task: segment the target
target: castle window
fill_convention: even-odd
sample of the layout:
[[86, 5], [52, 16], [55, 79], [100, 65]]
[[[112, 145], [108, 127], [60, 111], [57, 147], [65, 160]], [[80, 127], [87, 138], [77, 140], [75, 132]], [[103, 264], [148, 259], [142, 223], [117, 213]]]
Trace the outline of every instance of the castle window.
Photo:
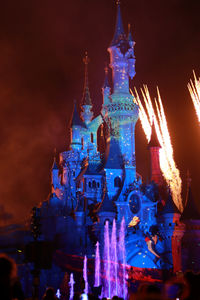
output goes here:
[[96, 181], [94, 179], [92, 182], [92, 187], [95, 188], [96, 188]]
[[121, 178], [118, 176], [119, 177], [115, 177], [114, 182], [114, 187], [121, 187], [122, 182], [121, 184]]
[[93, 133], [91, 133], [91, 143], [93, 143]]
[[91, 188], [91, 185], [92, 187], [90, 180], [88, 184], [89, 188]]
[[73, 170], [73, 175], [75, 178], [75, 170]]
[[97, 182], [97, 188], [101, 187], [100, 186], [99, 182]]

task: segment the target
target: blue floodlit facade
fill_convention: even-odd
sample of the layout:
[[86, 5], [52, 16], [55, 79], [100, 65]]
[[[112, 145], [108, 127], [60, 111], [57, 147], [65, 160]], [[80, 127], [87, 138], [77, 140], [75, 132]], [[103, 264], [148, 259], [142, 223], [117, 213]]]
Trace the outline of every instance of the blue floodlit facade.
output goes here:
[[[108, 76], [108, 68], [105, 69], [105, 80], [102, 88], [103, 102], [100, 114], [94, 118], [92, 102], [90, 96], [88, 80], [88, 57], [87, 52], [84, 59], [85, 67], [85, 82], [80, 112], [75, 102], [71, 125], [71, 133], [70, 150], [60, 153], [58, 165], [55, 159], [52, 169], [52, 191], [48, 200], [43, 202], [41, 208], [42, 232], [45, 239], [53, 240], [56, 238], [58, 248], [65, 252], [70, 254], [94, 256], [96, 241], [100, 242], [101, 251], [103, 251], [103, 231], [107, 219], [112, 227], [113, 219], [116, 219], [118, 229], [124, 217], [126, 225], [126, 263], [131, 266], [140, 268], [173, 269], [172, 248], [175, 222], [180, 215], [165, 187], [159, 165], [159, 150], [160, 146], [153, 131], [149, 149], [153, 166], [151, 176], [154, 181], [146, 185], [136, 171], [135, 140], [135, 125], [138, 119], [139, 110], [129, 89], [129, 78], [133, 79], [135, 72], [134, 42], [131, 33], [125, 34], [121, 16], [119, 4], [117, 10], [117, 18], [114, 36], [108, 49], [110, 56], [110, 67], [112, 71], [112, 89], [109, 83]], [[162, 259], [157, 259], [154, 253], [149, 250], [147, 241], [155, 233], [159, 239], [154, 247], [157, 254], [162, 254]], [[133, 227], [127, 227], [134, 216], [139, 218], [139, 223]], [[179, 236], [181, 231], [177, 231]]]

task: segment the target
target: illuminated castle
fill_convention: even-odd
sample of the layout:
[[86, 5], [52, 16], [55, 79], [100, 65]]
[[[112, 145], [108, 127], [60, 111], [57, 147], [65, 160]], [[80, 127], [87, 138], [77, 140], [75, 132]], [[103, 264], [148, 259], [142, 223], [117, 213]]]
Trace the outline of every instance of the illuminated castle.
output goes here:
[[[42, 237], [46, 240], [54, 241], [62, 253], [72, 254], [80, 256], [94, 257], [96, 243], [98, 241], [103, 252], [103, 235], [105, 222], [108, 220], [111, 228], [113, 219], [116, 219], [118, 229], [123, 218], [125, 219], [126, 229], [125, 243], [126, 247], [126, 261], [127, 265], [138, 268], [159, 269], [172, 269], [176, 271], [181, 270], [181, 242], [185, 229], [184, 224], [179, 222], [180, 214], [173, 202], [169, 191], [162, 176], [159, 163], [159, 153], [160, 145], [153, 125], [151, 140], [148, 146], [151, 159], [151, 183], [142, 183], [142, 178], [136, 171], [135, 142], [135, 125], [138, 119], [138, 107], [129, 91], [129, 77], [133, 79], [135, 72], [134, 42], [129, 28], [128, 36], [124, 32], [119, 3], [117, 9], [117, 18], [114, 36], [108, 49], [110, 56], [110, 67], [112, 71], [112, 88], [108, 79], [108, 68], [105, 69], [105, 80], [102, 88], [103, 100], [101, 111], [94, 119], [92, 102], [90, 96], [88, 78], [88, 57], [87, 52], [84, 59], [85, 67], [85, 81], [82, 101], [79, 114], [79, 109], [75, 102], [71, 125], [71, 134], [70, 149], [59, 154], [59, 164], [55, 158], [52, 168], [52, 190], [48, 200], [43, 202], [40, 209], [42, 228]], [[153, 251], [148, 244], [148, 239], [152, 240], [152, 236], [157, 236], [158, 240]], [[127, 226], [135, 216], [139, 219], [139, 223], [132, 227]], [[157, 260], [154, 251], [163, 255]]]

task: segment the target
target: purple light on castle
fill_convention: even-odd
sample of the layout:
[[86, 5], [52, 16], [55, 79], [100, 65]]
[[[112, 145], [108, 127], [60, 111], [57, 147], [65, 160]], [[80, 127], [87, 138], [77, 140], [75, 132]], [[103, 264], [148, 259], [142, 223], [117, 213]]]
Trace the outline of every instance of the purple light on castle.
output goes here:
[[96, 246], [95, 261], [95, 286], [99, 286], [100, 284], [100, 257], [99, 246], [99, 242], [97, 242]]
[[110, 245], [109, 228], [109, 223], [110, 222], [106, 221], [104, 229], [104, 271], [105, 277], [104, 282], [103, 295], [104, 297], [111, 298], [111, 284], [110, 267]]
[[118, 264], [117, 251], [117, 247], [116, 230], [116, 222], [114, 218], [113, 222], [111, 240], [110, 250], [111, 266], [111, 276], [112, 280], [111, 287], [111, 297], [115, 296], [113, 295], [118, 295]]
[[74, 280], [73, 273], [71, 273], [70, 276], [69, 287], [70, 285], [70, 295], [69, 300], [72, 300], [74, 296], [74, 285], [75, 281]]
[[85, 294], [88, 294], [88, 286], [87, 271], [87, 258], [88, 257], [84, 256], [84, 263], [83, 272], [83, 276], [85, 283], [85, 289], [84, 290]]

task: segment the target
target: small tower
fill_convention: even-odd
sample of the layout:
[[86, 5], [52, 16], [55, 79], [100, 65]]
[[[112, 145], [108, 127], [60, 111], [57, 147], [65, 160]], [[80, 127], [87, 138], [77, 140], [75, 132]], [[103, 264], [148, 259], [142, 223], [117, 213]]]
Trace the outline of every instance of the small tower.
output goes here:
[[165, 205], [158, 218], [160, 229], [161, 236], [162, 236], [164, 240], [163, 239], [164, 253], [168, 253], [165, 258], [164, 262], [165, 266], [164, 267], [165, 269], [172, 268], [172, 265], [175, 272], [181, 270], [181, 253], [180, 249], [181, 243], [181, 239], [183, 235], [182, 229], [180, 225], [179, 226], [180, 213], [173, 201], [172, 196], [170, 190], [169, 191], [168, 198]]
[[105, 108], [105, 106], [109, 104], [110, 102], [110, 94], [111, 88], [109, 84], [108, 75], [108, 70], [109, 70], [107, 66], [106, 66], [104, 70], [105, 70], [105, 76], [104, 83], [102, 88], [103, 100], [103, 104], [102, 113], [105, 118], [107, 112]]
[[85, 80], [83, 93], [82, 104], [82, 111], [81, 115], [83, 119], [86, 124], [87, 125], [91, 120], [93, 116], [92, 109], [92, 104], [90, 96], [89, 86], [88, 77], [88, 66], [89, 60], [87, 52], [86, 51], [83, 61], [85, 65]]
[[[110, 56], [110, 66], [112, 70], [113, 92], [109, 97], [109, 101], [104, 103], [104, 109], [106, 112], [105, 119], [108, 125], [110, 135], [107, 140], [107, 147], [108, 151], [117, 147], [117, 154], [115, 151], [116, 160], [123, 161], [123, 170], [117, 170], [113, 173], [112, 169], [108, 168], [112, 163], [112, 154], [107, 154], [106, 175], [110, 185], [115, 186], [114, 179], [121, 176], [121, 179], [124, 183], [124, 189], [128, 188], [128, 186], [136, 180], [135, 148], [135, 125], [138, 119], [138, 106], [133, 101], [133, 97], [129, 91], [129, 77], [134, 77], [129, 73], [130, 67], [130, 59], [134, 58], [134, 51], [133, 47], [134, 43], [131, 38], [130, 42], [125, 34], [122, 21], [119, 1], [117, 1], [117, 15], [114, 36], [108, 49]], [[135, 63], [135, 61], [131, 63]]]
[[153, 122], [152, 126], [152, 130], [150, 142], [148, 144], [148, 148], [150, 152], [151, 173], [150, 177], [152, 182], [153, 180], [158, 186], [162, 186], [163, 182], [162, 171], [161, 173], [160, 164], [159, 151], [161, 147], [156, 132], [155, 123]]
[[56, 157], [54, 154], [53, 166], [52, 164], [51, 173], [51, 180], [52, 188], [52, 192], [53, 194], [55, 190], [60, 187], [59, 169], [56, 162]]
[[81, 120], [77, 110], [76, 102], [74, 102], [74, 110], [72, 119], [71, 124], [71, 147], [73, 150], [77, 150], [80, 151], [83, 147], [83, 132], [85, 131], [86, 127], [85, 123]]
[[181, 217], [181, 221], [184, 225], [185, 226], [185, 230], [184, 235], [182, 239], [182, 255], [183, 271], [188, 270], [199, 271], [200, 267], [200, 259], [199, 255], [200, 243], [200, 211], [194, 200], [192, 193], [191, 184], [191, 180], [188, 175], [187, 192], [186, 205], [183, 212]]

